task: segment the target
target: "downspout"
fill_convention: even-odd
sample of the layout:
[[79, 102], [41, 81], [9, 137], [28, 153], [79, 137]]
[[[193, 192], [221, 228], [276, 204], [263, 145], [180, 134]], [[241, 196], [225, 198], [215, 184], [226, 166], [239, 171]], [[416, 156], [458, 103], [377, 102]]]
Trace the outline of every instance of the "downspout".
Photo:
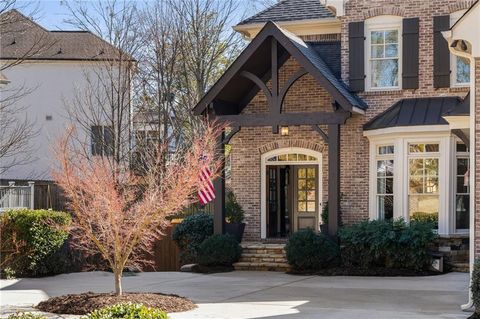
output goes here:
[[470, 61], [470, 109], [469, 126], [470, 134], [469, 157], [469, 180], [470, 186], [469, 203], [470, 207], [469, 234], [469, 268], [470, 274], [469, 283], [469, 290], [468, 303], [461, 305], [461, 311], [471, 311], [474, 306], [470, 286], [472, 279], [472, 273], [475, 260], [475, 171], [476, 167], [475, 162], [475, 140], [476, 142], [475, 133], [475, 59], [472, 54], [456, 50], [451, 45], [453, 41], [452, 35], [452, 31], [445, 31], [441, 33], [447, 41], [449, 49], [453, 55], [463, 57]]

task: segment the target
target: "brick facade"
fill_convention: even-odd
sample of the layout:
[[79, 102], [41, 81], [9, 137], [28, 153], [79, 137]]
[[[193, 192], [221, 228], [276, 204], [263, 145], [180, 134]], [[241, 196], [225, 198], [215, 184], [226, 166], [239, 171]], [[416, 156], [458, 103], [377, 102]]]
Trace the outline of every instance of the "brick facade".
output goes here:
[[[465, 96], [469, 88], [456, 88], [434, 89], [433, 84], [433, 16], [446, 15], [469, 6], [472, 1], [442, 0], [431, 1], [415, 0], [351, 0], [346, 3], [346, 14], [342, 19], [342, 32], [340, 36], [342, 45], [342, 77], [348, 83], [348, 23], [379, 15], [391, 14], [406, 17], [420, 17], [420, 50], [419, 89], [359, 93], [369, 107], [365, 115], [354, 115], [341, 127], [341, 207], [342, 221], [347, 224], [368, 218], [369, 184], [369, 142], [363, 135], [362, 125], [367, 121], [403, 98], [451, 95]], [[300, 145], [305, 142], [306, 147], [320, 147], [323, 151], [322, 198], [326, 202], [328, 185], [328, 150], [319, 134], [307, 126], [291, 127], [289, 136], [284, 137], [279, 134], [272, 134], [271, 128], [243, 128], [231, 141], [232, 146], [231, 159], [231, 186], [246, 211], [246, 226], [245, 240], [258, 240], [260, 236], [260, 187], [261, 154], [270, 145]], [[310, 75], [306, 75], [292, 86], [285, 100], [283, 112], [331, 111], [332, 98]], [[244, 113], [267, 113], [267, 103], [264, 94], [260, 91], [245, 109]], [[285, 82], [289, 75], [297, 70], [298, 64], [291, 58], [281, 69], [279, 75], [281, 83]], [[476, 142], [479, 146], [480, 134]], [[480, 120], [477, 125], [480, 130]], [[477, 226], [480, 232], [480, 224]]]

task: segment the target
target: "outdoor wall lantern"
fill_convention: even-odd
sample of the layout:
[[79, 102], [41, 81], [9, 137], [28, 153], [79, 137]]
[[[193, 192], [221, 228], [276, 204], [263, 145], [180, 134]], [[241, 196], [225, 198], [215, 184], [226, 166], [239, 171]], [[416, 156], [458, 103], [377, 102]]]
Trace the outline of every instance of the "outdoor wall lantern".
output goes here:
[[289, 128], [288, 126], [284, 126], [280, 128], [281, 136], [288, 136], [289, 134]]

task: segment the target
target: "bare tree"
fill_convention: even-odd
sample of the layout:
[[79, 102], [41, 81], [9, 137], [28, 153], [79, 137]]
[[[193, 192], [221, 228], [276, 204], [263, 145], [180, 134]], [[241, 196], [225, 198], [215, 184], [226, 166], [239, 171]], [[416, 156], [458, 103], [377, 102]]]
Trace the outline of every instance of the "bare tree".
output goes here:
[[83, 140], [85, 147], [83, 156], [88, 157], [92, 154], [90, 147], [85, 138], [95, 133], [95, 129], [100, 130], [100, 138], [96, 141], [99, 148], [94, 155], [106, 155], [106, 159], [115, 167], [123, 162], [128, 162], [131, 154], [131, 126], [132, 88], [131, 84], [136, 71], [137, 63], [134, 57], [141, 54], [143, 39], [139, 27], [136, 3], [132, 1], [112, 1], [87, 2], [82, 1], [66, 2], [71, 14], [69, 23], [83, 30], [88, 30], [104, 40], [96, 43], [99, 54], [95, 62], [85, 69], [84, 74], [86, 86], [77, 88], [75, 98], [69, 101], [65, 101], [68, 107], [72, 121], [84, 131]]
[[[38, 7], [27, 2], [20, 5], [14, 0], [1, 0], [0, 5], [0, 45], [2, 49], [0, 56], [1, 60], [0, 67], [0, 129], [1, 133], [0, 138], [0, 174], [16, 166], [28, 164], [31, 160], [32, 138], [38, 134], [33, 122], [27, 116], [28, 105], [24, 105], [24, 98], [35, 90], [35, 87], [29, 87], [24, 83], [11, 83], [5, 74], [9, 73], [13, 68], [39, 55], [50, 48], [55, 43], [48, 36], [48, 32], [33, 22], [34, 16], [38, 15]], [[25, 18], [18, 10], [24, 11], [29, 18]]]
[[162, 153], [168, 148], [165, 144], [157, 148], [155, 153], [146, 164], [144, 174], [137, 176], [126, 166], [121, 165], [119, 170], [113, 171], [110, 164], [105, 157], [99, 157], [89, 160], [80, 156], [74, 142], [74, 131], [70, 130], [64, 139], [59, 144], [57, 157], [62, 167], [55, 175], [56, 180], [69, 198], [70, 208], [73, 213], [73, 229], [74, 243], [79, 249], [92, 254], [100, 253], [109, 264], [114, 273], [115, 291], [118, 296], [123, 292], [121, 281], [124, 267], [135, 265], [141, 261], [141, 251], [150, 250], [154, 241], [163, 235], [162, 231], [166, 224], [165, 217], [181, 210], [196, 200], [196, 194], [200, 186], [199, 173], [205, 164], [215, 173], [219, 167], [217, 160], [215, 142], [220, 130], [218, 126], [206, 124], [203, 130], [197, 132], [195, 141], [181, 150], [177, 150], [171, 157], [167, 165], [162, 165], [163, 159]]

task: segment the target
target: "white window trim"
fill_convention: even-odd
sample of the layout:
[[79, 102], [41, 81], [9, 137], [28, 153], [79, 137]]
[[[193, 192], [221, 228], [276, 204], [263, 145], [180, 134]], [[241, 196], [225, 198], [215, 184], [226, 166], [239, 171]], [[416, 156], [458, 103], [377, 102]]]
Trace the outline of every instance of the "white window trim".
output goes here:
[[[461, 141], [457, 138], [453, 138], [452, 141], [452, 166], [451, 168], [454, 175], [453, 176], [451, 186], [451, 190], [452, 198], [451, 202], [450, 209], [453, 213], [451, 215], [451, 223], [452, 227], [451, 232], [454, 234], [469, 234], [469, 228], [465, 229], [456, 229], [456, 187], [457, 179], [456, 181], [457, 171], [457, 167], [456, 162], [457, 158], [464, 158], [470, 160], [470, 152], [461, 152], [457, 153], [456, 146], [457, 142]], [[472, 214], [472, 207], [470, 207], [470, 214]], [[471, 192], [469, 192], [469, 196], [471, 196]]]
[[[261, 170], [260, 174], [261, 178], [261, 239], [267, 239], [267, 225], [266, 221], [267, 211], [266, 189], [267, 185], [266, 176], [266, 166], [277, 165], [283, 165], [287, 164], [294, 165], [318, 165], [318, 184], [317, 186], [318, 190], [319, 214], [318, 218], [321, 219], [322, 206], [322, 184], [323, 180], [322, 163], [322, 153], [308, 149], [293, 147], [287, 147], [273, 150], [261, 155]], [[303, 154], [316, 157], [317, 161], [286, 161], [266, 162], [269, 157], [292, 153]]]
[[394, 133], [383, 135], [372, 135], [368, 136], [370, 141], [369, 208], [369, 218], [373, 220], [378, 218], [378, 213], [376, 205], [376, 175], [377, 147], [384, 145], [394, 145], [395, 149], [394, 154], [394, 211], [393, 215], [395, 219], [402, 218], [409, 221], [408, 206], [408, 160], [410, 157], [408, 151], [408, 145], [411, 143], [438, 143], [440, 148], [437, 154], [439, 159], [439, 221], [438, 234], [443, 235], [456, 234], [452, 219], [453, 213], [451, 205], [454, 200], [454, 195], [452, 196], [454, 183], [454, 179], [452, 167], [454, 165], [452, 154], [455, 154], [452, 141], [456, 139], [449, 130], [443, 131], [427, 131], [413, 133], [404, 131], [404, 133]]
[[[366, 40], [365, 51], [365, 72], [366, 76], [365, 81], [366, 81], [365, 85], [366, 91], [402, 90], [402, 56], [403, 40], [402, 17], [389, 15], [375, 17], [365, 20], [365, 33], [364, 35]], [[371, 66], [371, 31], [380, 31], [382, 30], [398, 30], [398, 86], [386, 87], [372, 87], [371, 82], [372, 77]]]
[[[450, 85], [452, 88], [459, 87], [469, 87], [470, 85], [471, 79], [470, 77], [470, 82], [464, 83], [458, 83], [457, 80], [457, 56], [451, 53], [450, 54]], [[450, 27], [454, 25], [464, 14], [467, 10], [465, 8], [464, 10], [460, 10], [452, 13], [450, 15]]]

